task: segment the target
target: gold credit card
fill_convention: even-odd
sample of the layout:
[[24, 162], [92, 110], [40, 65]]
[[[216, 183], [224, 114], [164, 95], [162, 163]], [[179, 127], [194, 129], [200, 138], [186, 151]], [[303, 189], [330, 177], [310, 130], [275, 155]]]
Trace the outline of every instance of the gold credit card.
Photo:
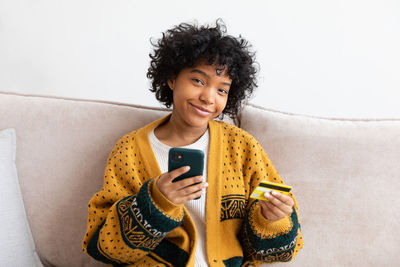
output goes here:
[[265, 200], [269, 200], [263, 196], [267, 192], [276, 191], [281, 193], [285, 195], [289, 194], [292, 188], [292, 187], [287, 185], [275, 183], [264, 180], [263, 179], [250, 196], [250, 197], [256, 199]]

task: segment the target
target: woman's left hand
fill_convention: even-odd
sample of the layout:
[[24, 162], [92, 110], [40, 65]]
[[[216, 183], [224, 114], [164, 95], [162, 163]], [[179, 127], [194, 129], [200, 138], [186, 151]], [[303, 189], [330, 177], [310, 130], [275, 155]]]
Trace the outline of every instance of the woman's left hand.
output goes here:
[[271, 191], [264, 194], [264, 196], [270, 201], [259, 200], [262, 215], [267, 219], [271, 221], [276, 221], [284, 218], [292, 213], [292, 208], [294, 204], [293, 199], [289, 196], [287, 196], [275, 191]]

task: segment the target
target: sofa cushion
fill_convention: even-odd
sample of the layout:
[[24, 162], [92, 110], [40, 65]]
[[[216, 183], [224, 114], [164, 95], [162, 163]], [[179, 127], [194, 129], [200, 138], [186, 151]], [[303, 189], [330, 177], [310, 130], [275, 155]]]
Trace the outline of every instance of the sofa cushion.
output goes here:
[[240, 126], [255, 136], [268, 154], [285, 183], [292, 185], [294, 194], [298, 202], [301, 226], [304, 237], [304, 248], [295, 260], [293, 266], [397, 266], [400, 259], [399, 231], [400, 227], [400, 163], [400, 119], [328, 119], [284, 113], [249, 105], [241, 113]]
[[28, 222], [26, 217], [23, 200], [21, 194], [15, 161], [16, 157], [16, 137], [14, 129], [0, 130], [0, 219], [0, 235], [1, 239], [0, 246], [0, 257], [2, 266], [42, 266], [36, 253], [34, 244]]
[[[241, 114], [241, 126], [259, 140], [286, 183], [293, 185], [296, 198], [299, 203], [300, 215], [305, 242], [304, 248], [295, 259], [293, 266], [397, 266], [400, 256], [397, 252], [400, 248], [396, 239], [400, 221], [398, 192], [400, 188], [400, 175], [397, 162], [400, 157], [400, 120], [349, 120], [323, 119], [272, 111], [249, 105]], [[106, 159], [114, 144], [122, 135], [147, 123], [167, 114], [167, 110], [124, 104], [9, 94], [0, 93], [0, 128], [15, 128], [18, 140], [17, 155], [18, 174], [28, 219], [39, 255], [46, 266], [104, 266], [82, 253], [81, 244], [87, 222], [87, 203], [94, 193], [102, 187]]]
[[16, 128], [19, 144], [17, 148], [17, 161], [22, 193], [25, 201], [25, 205], [33, 236], [39, 256], [45, 266], [107, 266], [82, 253], [82, 241], [86, 231], [88, 210], [87, 206], [90, 199], [102, 186], [107, 157], [115, 144], [123, 135], [167, 114], [168, 110], [157, 108], [152, 109], [140, 106], [112, 103], [33, 96], [25, 96], [0, 93], [0, 128], [11, 127]]

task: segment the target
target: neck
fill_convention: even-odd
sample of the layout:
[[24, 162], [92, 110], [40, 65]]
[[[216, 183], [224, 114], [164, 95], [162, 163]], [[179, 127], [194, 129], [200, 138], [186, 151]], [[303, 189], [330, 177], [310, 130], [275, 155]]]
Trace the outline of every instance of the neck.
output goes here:
[[208, 125], [205, 125], [205, 127], [196, 127], [188, 126], [185, 122], [181, 120], [177, 120], [173, 113], [169, 120], [165, 124], [161, 125], [155, 129], [155, 134], [158, 139], [164, 143], [170, 146], [174, 147], [183, 146], [191, 144], [195, 142], [207, 131]]

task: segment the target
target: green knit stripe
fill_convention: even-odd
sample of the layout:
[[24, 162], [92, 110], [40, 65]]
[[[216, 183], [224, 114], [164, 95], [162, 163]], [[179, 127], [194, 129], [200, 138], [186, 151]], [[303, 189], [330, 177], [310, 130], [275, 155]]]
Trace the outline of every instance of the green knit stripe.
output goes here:
[[163, 239], [159, 245], [157, 246], [153, 252], [166, 261], [172, 264], [173, 266], [178, 267], [184, 267], [189, 259], [189, 254], [178, 246], [170, 241], [166, 239]]
[[237, 256], [239, 257], [233, 257], [226, 260], [223, 260], [224, 265], [227, 267], [239, 267], [241, 266], [243, 261], [243, 257]]
[[[166, 239], [163, 239], [161, 242], [152, 252], [157, 255], [164, 260], [174, 266], [181, 267], [179, 266], [185, 267], [189, 258], [189, 254], [173, 243]], [[122, 264], [116, 261], [111, 260], [105, 256], [104, 252], [98, 250], [98, 246], [97, 245], [99, 237], [100, 230], [105, 222], [103, 222], [93, 236], [90, 241], [87, 247], [87, 253], [95, 259], [102, 262], [107, 264], [111, 264], [116, 267], [121, 267], [126, 265]], [[155, 257], [151, 255], [151, 252], [147, 256], [158, 262], [163, 263]]]
[[[297, 214], [294, 208], [292, 209], [291, 219], [293, 223], [293, 227], [287, 234], [279, 235], [272, 239], [264, 239], [255, 234], [252, 229], [248, 219], [246, 217], [246, 221], [243, 226], [241, 236], [243, 240], [245, 248], [247, 246], [246, 256], [250, 258], [267, 262], [286, 261], [290, 260], [295, 248], [296, 244], [298, 230], [300, 226], [298, 222]], [[254, 205], [258, 202], [256, 201], [251, 204]]]
[[145, 182], [136, 196], [129, 196], [117, 202], [117, 210], [119, 218], [121, 230], [121, 234], [124, 241], [128, 246], [134, 249], [140, 249], [148, 252], [154, 250], [166, 235], [175, 228], [179, 226], [182, 222], [177, 222], [167, 217], [154, 206], [148, 194], [148, 185], [149, 181]]
[[183, 216], [181, 221], [176, 221], [168, 217], [154, 205], [150, 196], [148, 192], [152, 191], [148, 189], [150, 180], [149, 180], [144, 183], [136, 197], [137, 203], [137, 207], [140, 208], [140, 211], [146, 221], [150, 225], [158, 231], [166, 234], [182, 224]]
[[161, 264], [165, 265], [165, 263], [164, 262], [159, 260], [158, 258], [154, 256], [153, 256], [150, 252], [147, 256], [153, 260]]

